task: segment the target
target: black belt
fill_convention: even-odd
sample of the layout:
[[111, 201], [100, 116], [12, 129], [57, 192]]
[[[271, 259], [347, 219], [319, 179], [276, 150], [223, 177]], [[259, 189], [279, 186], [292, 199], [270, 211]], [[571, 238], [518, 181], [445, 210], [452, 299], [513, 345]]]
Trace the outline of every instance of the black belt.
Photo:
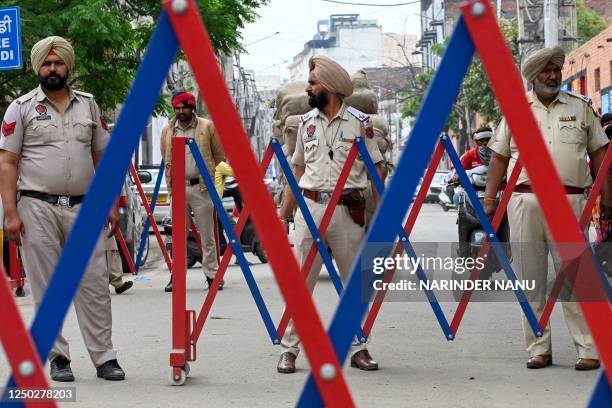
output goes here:
[[199, 184], [199, 178], [195, 178], [188, 180], [189, 185], [191, 186]]
[[[584, 194], [584, 188], [572, 186], [564, 186], [565, 192], [570, 195], [576, 194], [577, 195]], [[523, 184], [522, 184], [515, 186], [514, 191], [514, 192], [523, 193], [533, 193], [531, 186], [532, 185]]]
[[80, 204], [85, 196], [83, 195], [77, 196], [73, 196], [55, 195], [34, 191], [24, 190], [20, 190], [19, 192], [21, 196], [25, 196], [41, 200], [54, 205], [61, 206], [72, 207], [75, 205]]

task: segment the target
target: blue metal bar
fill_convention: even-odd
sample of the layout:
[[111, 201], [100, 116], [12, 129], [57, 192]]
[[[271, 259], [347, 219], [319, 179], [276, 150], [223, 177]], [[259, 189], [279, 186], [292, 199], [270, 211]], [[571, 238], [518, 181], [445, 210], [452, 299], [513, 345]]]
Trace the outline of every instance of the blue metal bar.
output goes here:
[[[447, 136], [443, 136], [442, 142], [456, 170], [462, 185], [470, 201], [483, 228], [484, 229], [502, 267], [510, 281], [517, 282], [517, 277], [513, 270], [510, 262], [504, 250], [495, 233], [495, 231], [479, 200], [476, 192], [465, 170], [461, 164], [460, 158], [450, 140]], [[514, 292], [527, 319], [534, 334], [538, 337], [542, 337], [542, 331], [539, 325], [538, 320], [528, 302], [522, 289], [517, 286]]]
[[228, 244], [232, 246], [233, 251], [241, 267], [242, 271], [264, 323], [273, 344], [279, 344], [280, 340], [278, 337], [276, 329], [259, 289], [250, 269], [249, 264], [242, 249], [240, 239], [236, 234], [229, 218], [223, 207], [223, 203], [217, 192], [213, 181], [208, 171], [205, 163], [194, 139], [189, 139], [187, 144], [202, 176], [203, 181], [207, 188], [212, 201], [224, 229], [228, 236]]
[[[310, 212], [289, 164], [277, 139], [275, 137], [271, 142], [280, 165], [286, 177], [288, 183], [295, 197], [301, 212], [313, 238], [315, 244], [320, 255], [328, 271], [336, 292], [341, 295], [344, 289], [340, 278], [334, 266], [330, 255], [324, 243], [324, 238], [322, 237]], [[361, 343], [365, 343], [367, 338], [362, 328], [358, 327], [356, 331], [356, 337]]]
[[[147, 240], [149, 233], [150, 224], [149, 217], [147, 217], [144, 226], [140, 241], [137, 257], [135, 265], [136, 272], [138, 272], [141, 265], [144, 250]], [[163, 179], [163, 173], [165, 169], [165, 164], [163, 159], [162, 159], [159, 170], [150, 206], [151, 213], [153, 214], [154, 212], [161, 184], [161, 180]]]
[[587, 406], [589, 408], [595, 408], [608, 407], [612, 406], [612, 389], [611, 389], [604, 369], [601, 369], [594, 389], [592, 393], [591, 397]]
[[[360, 254], [369, 243], [389, 243], [389, 253], [397, 234], [397, 225], [400, 225], [407, 210], [410, 205], [419, 180], [425, 171], [445, 122], [458, 95], [460, 86], [470, 64], [474, 51], [474, 47], [467, 31], [463, 17], [460, 17], [443, 57], [426, 94], [412, 131], [389, 186], [386, 190], [361, 248]], [[368, 302], [361, 297], [366, 294], [368, 299], [372, 297], [373, 287], [361, 288], [361, 281], [371, 281], [373, 272], [371, 268], [361, 271], [366, 274], [365, 279], [359, 272], [362, 260], [361, 254], [355, 261], [352, 274], [348, 281], [330, 327], [329, 334], [341, 364], [346, 358], [350, 347], [353, 334], [366, 313]], [[323, 407], [323, 402], [311, 374], [298, 401], [298, 407]]]
[[[76, 221], [66, 243], [33, 322], [31, 329], [32, 336], [43, 363], [47, 360], [50, 351], [60, 330], [69, 307], [75, 294], [113, 203], [119, 194], [133, 153], [136, 148], [142, 132], [154, 107], [167, 74], [178, 50], [178, 43], [165, 11], [161, 16], [138, 71], [130, 93], [127, 98], [105, 153], [97, 169]], [[6, 387], [15, 386], [12, 377]]]
[[[362, 158], [374, 183], [377, 192], [382, 196], [385, 189], [384, 184], [378, 173], [362, 138], [357, 138], [356, 143]], [[447, 339], [454, 340], [454, 335], [435, 295], [431, 289], [425, 289], [424, 291], [435, 315]], [[406, 252], [409, 257], [416, 259], [417, 256], [405, 230], [400, 226], [398, 229], [398, 234]], [[427, 276], [420, 265], [418, 263], [416, 273], [418, 279], [424, 282], [428, 282]]]

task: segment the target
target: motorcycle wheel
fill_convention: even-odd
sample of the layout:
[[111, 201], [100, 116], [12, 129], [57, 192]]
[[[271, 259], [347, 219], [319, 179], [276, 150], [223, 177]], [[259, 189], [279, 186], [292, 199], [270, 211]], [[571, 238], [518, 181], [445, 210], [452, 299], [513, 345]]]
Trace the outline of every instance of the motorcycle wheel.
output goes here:
[[257, 242], [254, 247], [253, 253], [254, 253], [263, 264], [268, 263], [268, 258], [266, 253], [260, 242]]

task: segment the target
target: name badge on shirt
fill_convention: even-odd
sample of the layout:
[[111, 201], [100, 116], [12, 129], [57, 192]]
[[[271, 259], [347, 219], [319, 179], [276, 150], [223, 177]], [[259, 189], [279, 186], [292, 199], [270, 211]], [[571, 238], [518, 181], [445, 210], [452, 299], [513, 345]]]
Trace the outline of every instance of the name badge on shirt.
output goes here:
[[559, 118], [560, 123], [561, 122], [567, 122], [576, 121], [576, 116], [563, 116]]
[[39, 116], [36, 117], [36, 120], [50, 120], [51, 116], [47, 114], [47, 108], [44, 104], [40, 104], [35, 107], [35, 109]]

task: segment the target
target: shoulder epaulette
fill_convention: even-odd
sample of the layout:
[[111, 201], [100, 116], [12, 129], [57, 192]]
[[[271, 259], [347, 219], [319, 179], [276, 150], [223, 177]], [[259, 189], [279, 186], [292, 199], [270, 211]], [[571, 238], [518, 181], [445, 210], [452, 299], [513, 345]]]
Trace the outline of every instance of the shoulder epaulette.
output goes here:
[[15, 100], [19, 105], [28, 101], [33, 98], [36, 93], [37, 89], [37, 87], [26, 94], [22, 96]]
[[370, 124], [370, 116], [364, 113], [353, 107], [349, 106], [348, 108], [347, 106], [347, 111], [357, 118], [359, 120], [366, 126]]
[[93, 94], [84, 92], [83, 91], [73, 90], [73, 91], [75, 94], [89, 98], [93, 98], [94, 97]]
[[300, 117], [299, 123], [300, 125], [307, 121], [308, 120], [318, 115], [318, 111], [319, 112], [317, 108], [315, 108]]
[[563, 91], [568, 95], [577, 98], [581, 100], [591, 107], [592, 104], [592, 99], [584, 95], [572, 92], [567, 91]]

